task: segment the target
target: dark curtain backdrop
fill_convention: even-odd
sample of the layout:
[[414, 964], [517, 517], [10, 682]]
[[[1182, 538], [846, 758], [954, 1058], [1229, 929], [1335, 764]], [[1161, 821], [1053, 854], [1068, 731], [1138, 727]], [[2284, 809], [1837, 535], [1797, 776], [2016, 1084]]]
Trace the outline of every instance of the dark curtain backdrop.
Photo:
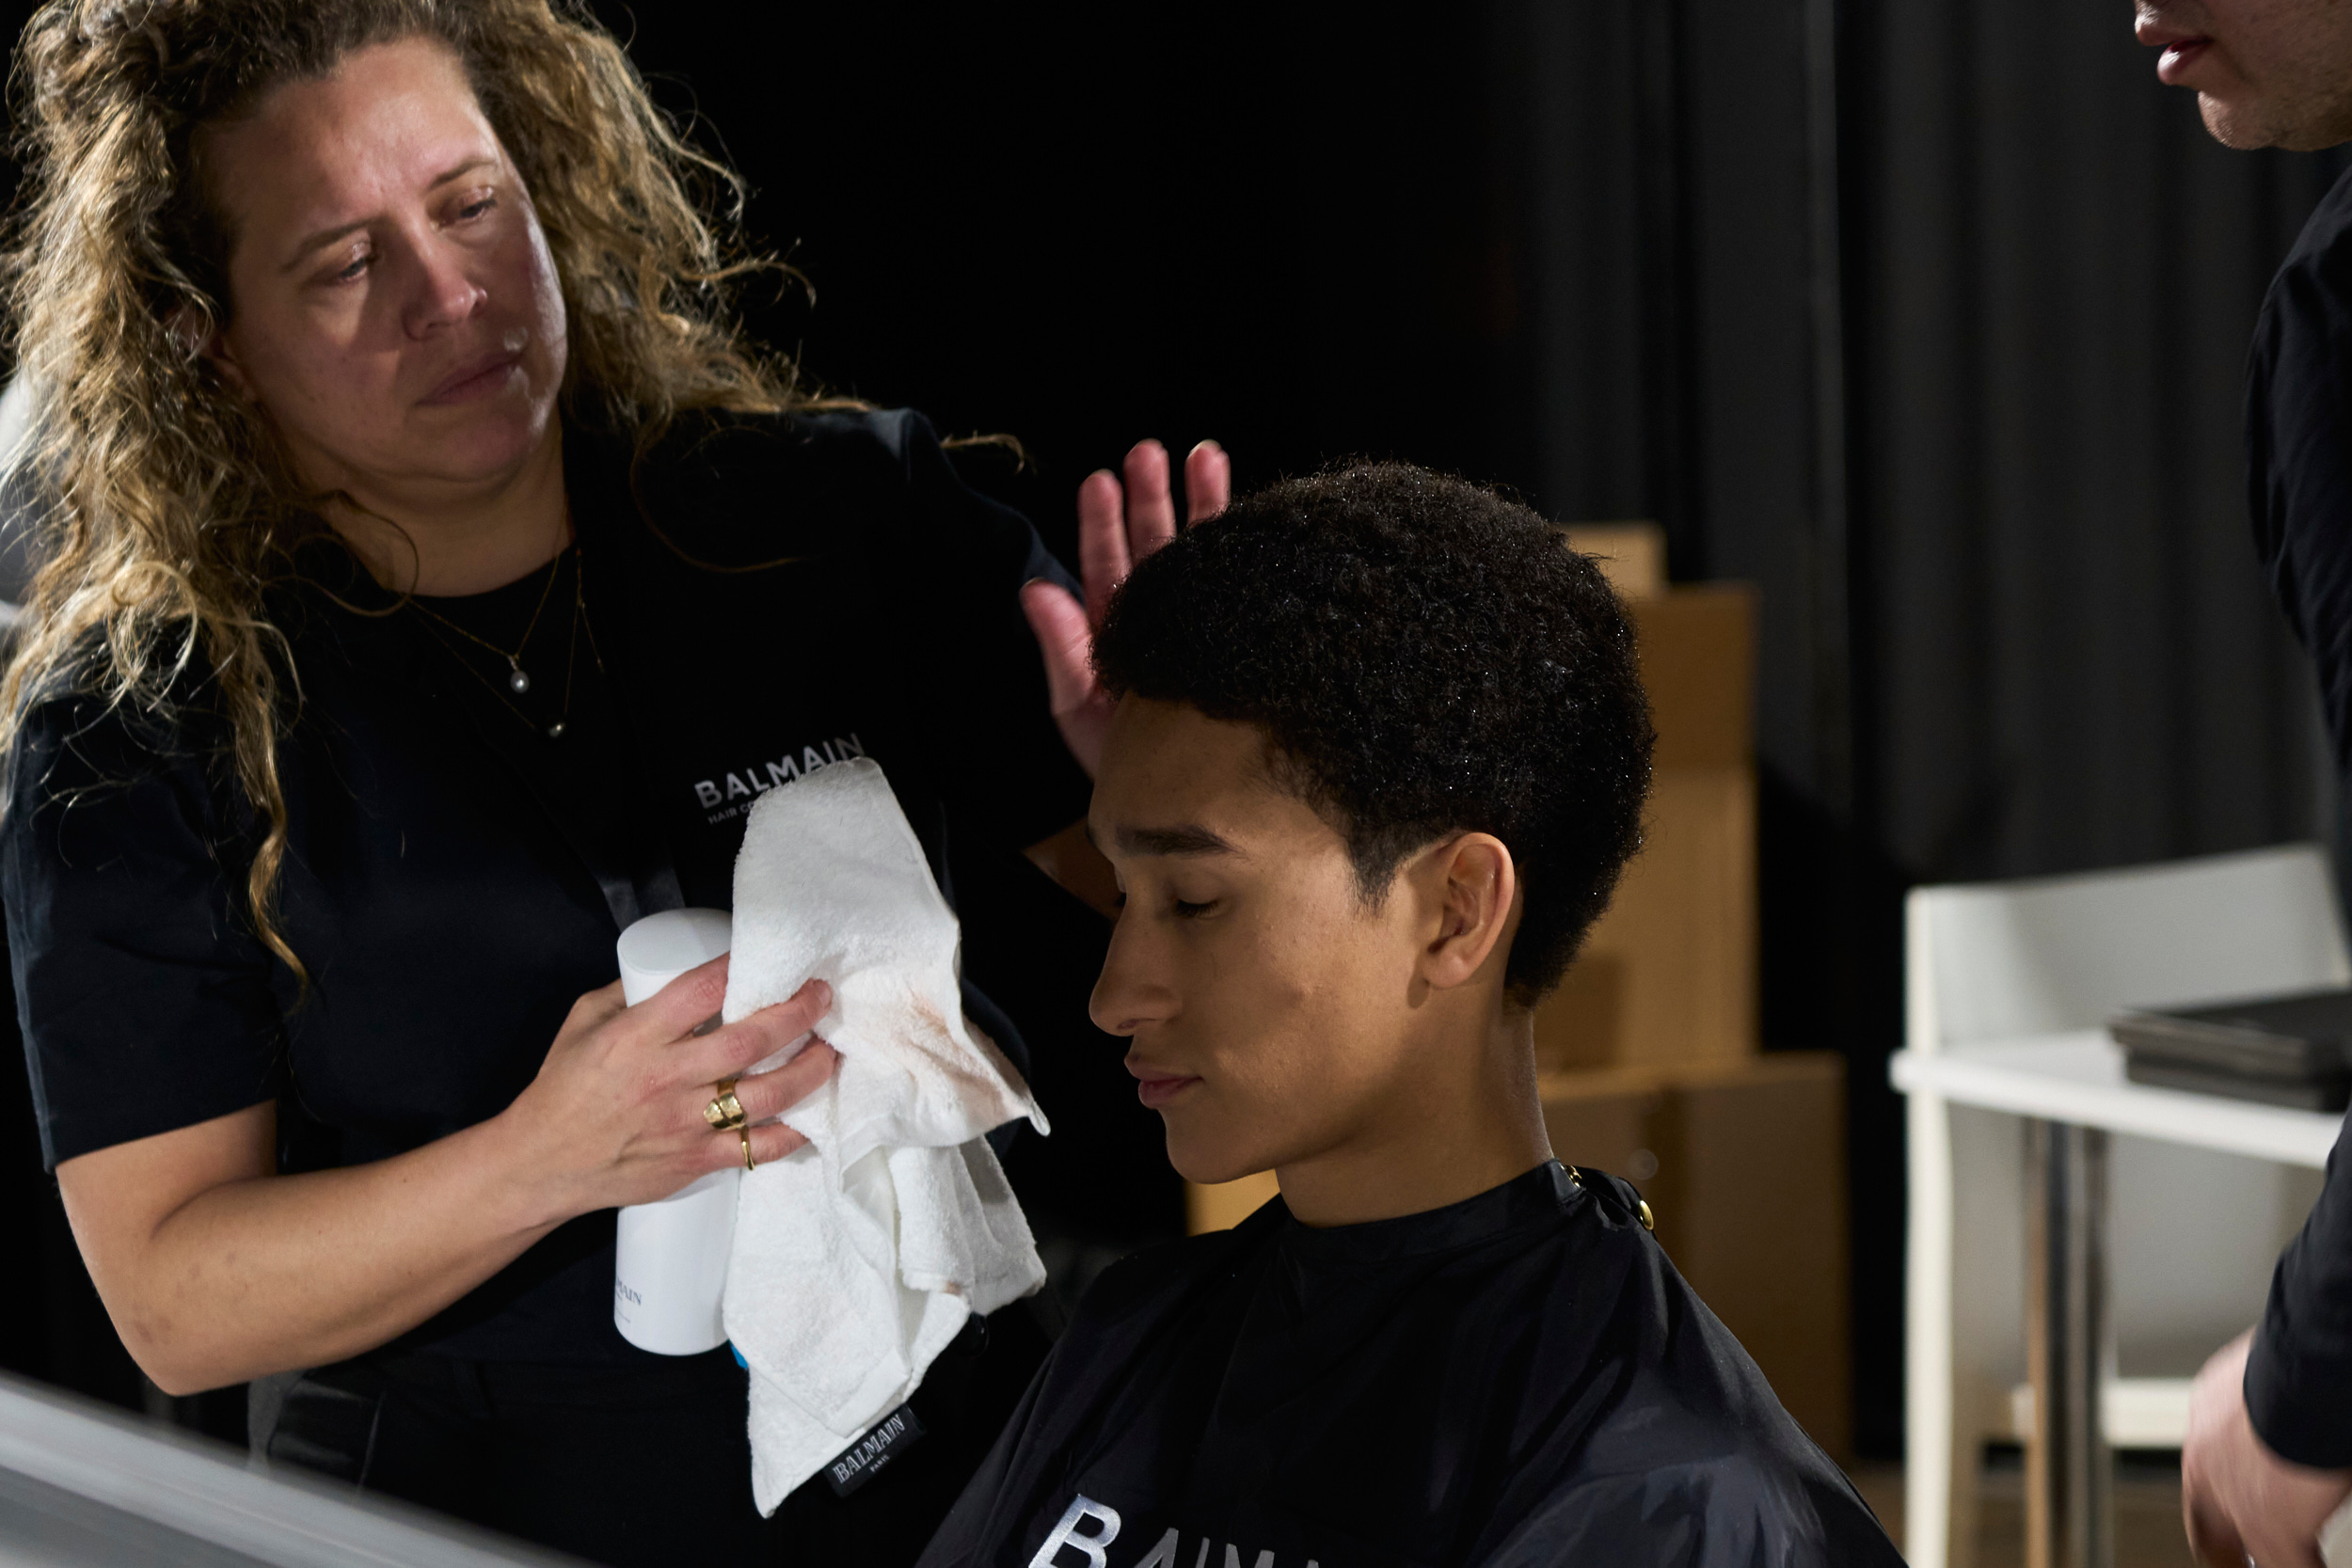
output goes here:
[[[1900, 891], [1913, 880], [2056, 872], [2314, 834], [2329, 801], [2302, 671], [2253, 575], [2239, 489], [2238, 371], [2261, 288], [2337, 160], [2223, 152], [2130, 39], [2128, 6], [1989, 0], [1962, 13], [1920, 0], [1468, 0], [1451, 7], [1146, 3], [1072, 15], [1041, 8], [852, 8], [597, 0], [669, 104], [751, 180], [750, 227], [815, 286], [755, 295], [752, 323], [834, 388], [928, 409], [946, 429], [1018, 435], [1029, 465], [976, 461], [975, 480], [1023, 506], [1068, 550], [1073, 487], [1142, 435], [1225, 440], [1246, 485], [1351, 453], [1403, 456], [1514, 487], [1558, 518], [1658, 517], [1677, 575], [1758, 582], [1764, 1041], [1849, 1056], [1859, 1437], [1867, 1452], [1899, 1442], [1900, 1115], [1883, 1070], [1900, 1032]], [[1016, 863], [958, 867], [960, 891], [1000, 912], [968, 936], [969, 960], [1029, 1030], [1057, 1134], [1022, 1156], [1023, 1194], [1072, 1248], [1106, 1250], [1175, 1223], [1156, 1132], [1084, 1010], [1103, 931]], [[11, 1080], [0, 1246], [40, 1259], [38, 1290], [0, 1293], [0, 1362], [125, 1399], [136, 1393], [79, 1275]]]
[[2063, 871], [2322, 835], [2332, 793], [2303, 657], [2284, 631], [2250, 558], [2239, 428], [2246, 343], [2265, 285], [2309, 211], [2344, 166], [2343, 154], [2233, 153], [2205, 136], [2190, 96], [2160, 87], [2121, 7], [2053, 7], [2006, 0], [1967, 13], [1905, 0], [1854, 10], [1849, 71], [1858, 493], [1869, 521], [1856, 532], [1858, 668], [1872, 740], [1863, 783], [1878, 838], [1913, 873], [1940, 879]]

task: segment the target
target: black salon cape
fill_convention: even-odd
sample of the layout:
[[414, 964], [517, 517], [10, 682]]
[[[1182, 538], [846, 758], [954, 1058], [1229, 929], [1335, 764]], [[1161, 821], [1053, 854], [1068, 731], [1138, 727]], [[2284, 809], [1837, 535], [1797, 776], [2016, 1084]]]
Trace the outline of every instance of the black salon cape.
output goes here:
[[1236, 1228], [1139, 1254], [1106, 1272], [1088, 1294], [1007, 1432], [920, 1560], [924, 1568], [1397, 1568], [1406, 1565], [1642, 1564], [1653, 1568], [1899, 1562], [1897, 1552], [1847, 1480], [1786, 1414], [1754, 1364], [1630, 1214], [1631, 1188], [1551, 1163], [1462, 1204], [1393, 1220], [1318, 1230], [1297, 1224], [1278, 1197]]
[[[518, 720], [482, 673], [504, 671], [359, 575], [338, 546], [305, 561], [310, 584], [272, 603], [300, 676], [301, 713], [278, 756], [292, 834], [281, 891], [284, 931], [310, 974], [308, 994], [254, 936], [241, 892], [257, 829], [227, 776], [200, 686], [172, 730], [65, 692], [34, 705], [10, 759], [13, 803], [0, 828], [0, 873], [19, 1006], [48, 1164], [277, 1101], [283, 1169], [348, 1166], [394, 1155], [496, 1116], [532, 1081], [576, 998], [614, 979], [616, 933], [640, 914], [678, 905], [727, 908], [746, 810], [771, 787], [856, 755], [879, 761], [951, 900], [949, 841], [1010, 855], [1083, 816], [1089, 785], [1058, 737], [1018, 589], [1038, 576], [1068, 581], [1025, 519], [967, 489], [921, 419], [900, 412], [779, 419], [688, 418], [640, 465], [628, 441], [567, 427], [564, 458], [590, 627], [610, 681], [580, 650], [569, 736], [553, 743]], [[612, 1326], [613, 1212], [604, 1210], [564, 1225], [395, 1346], [496, 1361], [592, 1364], [643, 1359]], [[1009, 1026], [969, 992], [966, 1003], [995, 1034]], [[541, 671], [538, 697], [554, 698], [561, 664]]]
[[[2312, 656], [2340, 780], [2352, 786], [2352, 172], [2345, 173], [2312, 214], [2265, 297], [2249, 361], [2247, 407], [2249, 499], [2256, 549], [2290, 625]], [[2253, 1427], [2273, 1449], [2291, 1461], [2316, 1467], [2352, 1467], [2352, 1176], [2338, 1144], [2319, 1200], [2279, 1263], [2249, 1359], [2244, 1389]]]

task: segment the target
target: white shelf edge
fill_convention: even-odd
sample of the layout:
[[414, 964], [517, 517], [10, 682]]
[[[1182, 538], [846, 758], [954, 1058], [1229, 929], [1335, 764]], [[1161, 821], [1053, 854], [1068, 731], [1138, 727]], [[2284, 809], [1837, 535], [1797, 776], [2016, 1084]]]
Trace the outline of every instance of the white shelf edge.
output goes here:
[[[1899, 1051], [1890, 1061], [1889, 1079], [1903, 1093], [1928, 1091], [1954, 1102], [2313, 1168], [2323, 1167], [2341, 1126], [2342, 1117], [2130, 1083], [2094, 1084], [2054, 1073], [2036, 1073], [2009, 1060], [1985, 1060], [1977, 1053], [1984, 1047], [1958, 1047], [1930, 1055]], [[2102, 1035], [2051, 1037], [2039, 1044], [2053, 1048], [2105, 1040]]]

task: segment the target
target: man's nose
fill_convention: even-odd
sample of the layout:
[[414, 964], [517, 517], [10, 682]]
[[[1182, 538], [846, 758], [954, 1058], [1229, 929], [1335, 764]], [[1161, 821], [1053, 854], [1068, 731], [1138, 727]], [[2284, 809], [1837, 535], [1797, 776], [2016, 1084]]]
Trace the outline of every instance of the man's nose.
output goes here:
[[1089, 1016], [1099, 1029], [1115, 1036], [1131, 1036], [1146, 1025], [1167, 1022], [1177, 1011], [1174, 990], [1154, 954], [1158, 944], [1148, 938], [1139, 922], [1123, 916], [1114, 927], [1104, 967], [1089, 999]]

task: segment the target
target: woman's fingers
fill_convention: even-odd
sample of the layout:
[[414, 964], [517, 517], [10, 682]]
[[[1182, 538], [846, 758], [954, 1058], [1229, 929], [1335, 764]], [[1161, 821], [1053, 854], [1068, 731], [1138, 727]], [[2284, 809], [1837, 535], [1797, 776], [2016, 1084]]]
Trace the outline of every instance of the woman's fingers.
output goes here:
[[715, 1132], [711, 1139], [726, 1153], [710, 1157], [710, 1169], [739, 1161], [744, 1141], [748, 1137], [754, 1160], [760, 1164], [782, 1158], [807, 1143], [804, 1135], [771, 1119], [795, 1105], [823, 1083], [837, 1063], [837, 1054], [822, 1039], [816, 1039], [782, 1069], [740, 1078], [735, 1087], [737, 1101], [750, 1125], [743, 1129]]
[[780, 1160], [807, 1145], [807, 1138], [794, 1130], [777, 1123], [710, 1134], [706, 1148], [698, 1150], [694, 1164], [689, 1167], [690, 1172], [700, 1173], [727, 1168], [744, 1168], [743, 1149], [747, 1138], [755, 1165], [765, 1165]]
[[1078, 496], [1080, 570], [1087, 598], [1086, 609], [1089, 626], [1099, 626], [1112, 593], [1132, 567], [1123, 494], [1119, 477], [1106, 470], [1098, 470], [1082, 481]]
[[754, 1122], [767, 1121], [798, 1104], [825, 1082], [838, 1062], [837, 1053], [822, 1039], [815, 1039], [787, 1064], [772, 1071], [739, 1078], [735, 1092], [747, 1118]]
[[674, 1066], [676, 1081], [708, 1083], [739, 1075], [782, 1052], [805, 1034], [831, 1009], [832, 989], [822, 980], [810, 980], [789, 1000], [762, 1009], [702, 1037], [681, 1042]]
[[[659, 992], [628, 1009], [629, 1026], [636, 1037], [665, 1045], [691, 1033], [714, 1017], [723, 1003], [729, 970], [729, 955], [723, 955], [672, 979]], [[617, 997], [619, 984], [605, 989]], [[604, 996], [606, 991], [598, 991], [582, 1000]]]
[[[1178, 531], [1168, 452], [1157, 440], [1147, 438], [1129, 450], [1119, 476], [1101, 469], [1083, 480], [1078, 495], [1080, 560], [1089, 627], [1100, 626], [1111, 594], [1136, 563], [1172, 539]], [[1196, 522], [1225, 509], [1231, 495], [1231, 459], [1216, 441], [1203, 441], [1193, 448], [1184, 463], [1187, 522]]]
[[1187, 524], [1196, 523], [1223, 511], [1231, 499], [1231, 459], [1215, 440], [1204, 440], [1190, 450], [1184, 465]]
[[1025, 585], [1021, 594], [1023, 608], [1043, 654], [1051, 713], [1072, 754], [1090, 778], [1097, 770], [1113, 705], [1096, 679], [1090, 662], [1092, 630], [1083, 610], [1069, 594], [1054, 583], [1039, 580]]
[[[758, 1164], [767, 1164], [782, 1159], [806, 1145], [807, 1139], [793, 1129], [779, 1124], [747, 1129], [754, 1161]], [[742, 1139], [729, 1139], [733, 1161], [739, 1164], [741, 1160]]]
[[1130, 450], [1123, 463], [1128, 546], [1132, 561], [1141, 561], [1175, 536], [1177, 526], [1171, 491], [1169, 464], [1166, 449], [1155, 439], [1145, 439]]
[[809, 1031], [832, 1007], [834, 994], [829, 983], [821, 979], [813, 978], [805, 982], [787, 1001], [760, 1010], [755, 1017], [763, 1021], [766, 1027], [781, 1035], [786, 1044]]
[[1038, 578], [1024, 585], [1020, 593], [1021, 605], [1043, 656], [1051, 709], [1057, 717], [1077, 710], [1089, 702], [1098, 688], [1090, 663], [1092, 630], [1086, 611], [1069, 593], [1052, 581]]

